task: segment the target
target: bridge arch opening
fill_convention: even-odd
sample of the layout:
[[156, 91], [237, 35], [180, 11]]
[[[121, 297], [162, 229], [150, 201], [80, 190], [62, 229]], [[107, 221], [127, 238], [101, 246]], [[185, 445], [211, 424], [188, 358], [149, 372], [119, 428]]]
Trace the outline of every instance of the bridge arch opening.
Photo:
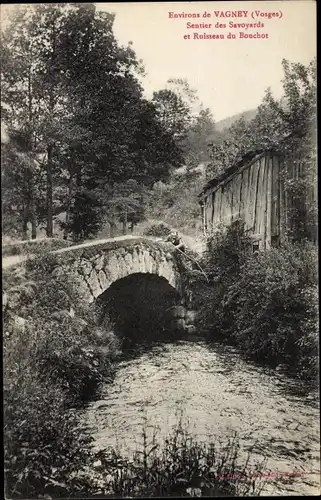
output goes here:
[[149, 273], [134, 273], [113, 282], [96, 300], [96, 306], [99, 312], [101, 324], [107, 315], [113, 323], [115, 332], [123, 341], [123, 346], [130, 346], [136, 343], [148, 343], [154, 341], [163, 341], [176, 339], [184, 335], [175, 311], [180, 307], [181, 298], [178, 291], [163, 277]]

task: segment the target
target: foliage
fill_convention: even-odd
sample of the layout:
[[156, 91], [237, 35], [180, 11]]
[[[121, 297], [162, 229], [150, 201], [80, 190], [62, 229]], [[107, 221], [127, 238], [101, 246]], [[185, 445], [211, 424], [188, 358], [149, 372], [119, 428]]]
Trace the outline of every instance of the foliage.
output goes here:
[[160, 120], [165, 130], [173, 134], [177, 143], [180, 144], [186, 135], [187, 131], [192, 123], [193, 119], [193, 105], [198, 99], [195, 90], [191, 89], [186, 79], [169, 79], [167, 83], [166, 88], [153, 93], [153, 100]]
[[119, 352], [119, 344], [112, 330], [112, 325], [105, 319], [104, 325], [98, 325], [99, 311], [91, 310], [81, 303], [77, 289], [62, 275], [52, 279], [51, 272], [56, 262], [55, 255], [44, 255], [35, 262], [30, 260], [24, 273], [8, 271], [4, 277], [4, 288], [7, 299], [4, 305], [4, 401], [6, 488], [8, 496], [29, 498], [44, 493], [56, 496], [67, 496], [75, 491], [82, 493], [83, 488], [88, 487], [89, 480], [85, 473], [92, 457], [91, 440], [86, 430], [79, 427], [79, 416], [71, 409], [94, 395], [103, 380], [109, 380], [113, 373], [112, 361]]
[[[6, 497], [11, 498], [33, 498], [46, 494], [58, 496], [68, 495], [76, 489], [81, 492], [85, 482], [79, 476], [86, 468], [91, 456], [90, 448], [92, 440], [84, 429], [80, 429], [78, 417], [67, 409], [67, 402], [64, 392], [58, 388], [51, 378], [39, 377], [32, 357], [27, 360], [25, 352], [21, 357], [21, 349], [17, 344], [19, 356], [11, 351], [14, 358], [7, 361], [5, 368], [4, 403], [4, 456]], [[26, 340], [22, 346], [26, 347]]]
[[204, 183], [204, 178], [201, 172], [190, 169], [180, 175], [173, 173], [170, 178], [169, 182], [166, 184], [157, 183], [149, 193], [148, 198], [148, 208], [146, 211], [151, 219], [163, 220], [166, 224], [179, 229], [186, 234], [191, 233], [193, 234], [198, 233], [201, 225], [200, 209], [197, 197]]
[[[28, 168], [21, 159], [14, 162], [14, 171], [10, 167], [11, 151], [6, 151], [4, 172], [5, 206], [11, 226], [22, 225], [20, 231], [25, 237], [27, 221], [32, 222], [34, 235], [39, 224], [46, 222], [48, 236], [52, 236], [54, 215], [61, 212], [66, 213], [65, 236], [70, 231], [78, 240], [80, 223], [84, 233], [91, 234], [99, 229], [100, 225], [95, 214], [98, 207], [104, 212], [108, 211], [103, 194], [106, 189], [110, 192], [115, 191], [115, 183], [132, 180], [144, 186], [167, 177], [170, 166], [179, 166], [182, 161], [181, 153], [174, 141], [174, 133], [164, 128], [154, 103], [143, 98], [143, 91], [138, 79], [143, 69], [130, 44], [126, 47], [119, 46], [113, 32], [114, 15], [98, 11], [93, 4], [56, 4], [23, 6], [15, 9], [9, 25], [2, 34], [1, 41], [2, 47], [3, 115], [7, 125], [10, 139], [18, 134], [22, 139], [24, 155], [32, 156], [35, 168]], [[139, 205], [130, 222], [134, 223], [143, 216]], [[9, 195], [14, 178], [17, 182], [16, 199]], [[74, 219], [81, 204], [81, 222]], [[89, 207], [84, 211], [84, 196]], [[16, 148], [17, 144], [10, 144], [7, 149]]]
[[96, 234], [103, 225], [104, 219], [104, 212], [100, 201], [94, 192], [83, 190], [79, 190], [75, 195], [68, 222], [60, 222], [61, 227], [68, 233], [72, 234], [74, 241], [78, 242]]
[[273, 96], [270, 89], [267, 89], [263, 100], [255, 117], [248, 122], [242, 117], [234, 123], [228, 129], [212, 146], [212, 164], [209, 168], [212, 176], [218, 175], [235, 163], [249, 151], [274, 149], [285, 154], [295, 151], [295, 155], [303, 156], [308, 170], [310, 154], [314, 155], [316, 144], [315, 132], [316, 128], [316, 61], [312, 60], [308, 66], [298, 63], [291, 63], [284, 59], [282, 65], [284, 74], [283, 83], [284, 94], [281, 100], [277, 101]]
[[147, 236], [153, 236], [157, 237], [168, 236], [171, 232], [172, 231], [170, 227], [166, 224], [159, 222], [161, 223], [154, 224], [144, 230], [143, 234]]
[[316, 249], [306, 242], [285, 244], [280, 248], [273, 248], [268, 251], [252, 254], [249, 246], [242, 232], [232, 227], [211, 237], [208, 242], [208, 248], [203, 265], [211, 282], [210, 286], [201, 286], [198, 290], [198, 298], [200, 310], [200, 326], [212, 338], [218, 337], [227, 339], [239, 346], [248, 355], [256, 360], [268, 362], [274, 365], [285, 364], [290, 372], [303, 378], [313, 380], [317, 373], [318, 332], [317, 321], [318, 310], [317, 306]]
[[209, 162], [210, 158], [210, 145], [216, 135], [215, 130], [215, 124], [213, 116], [209, 108], [203, 109], [202, 107], [198, 113], [194, 118], [193, 122], [187, 131], [187, 135], [183, 144], [183, 149], [185, 156], [185, 164], [196, 167], [200, 162]]
[[127, 224], [130, 223], [132, 231], [136, 224], [144, 220], [145, 216], [145, 187], [133, 179], [129, 179], [127, 182], [115, 183], [112, 188], [104, 192], [103, 196], [105, 200], [106, 211], [107, 213], [106, 217], [111, 226], [114, 227], [117, 219], [123, 223], [123, 230], [127, 230]]
[[157, 442], [155, 435], [149, 442], [145, 428], [142, 433], [142, 447], [135, 452], [132, 458], [124, 458], [115, 450], [103, 450], [97, 453], [98, 463], [96, 469], [98, 478], [97, 493], [114, 497], [161, 497], [218, 496], [246, 496], [259, 495], [263, 485], [263, 481], [260, 477], [265, 464], [261, 463], [249, 464], [250, 456], [243, 463], [239, 455], [239, 442], [235, 435], [220, 447], [211, 442], [205, 443], [195, 441], [180, 422], [169, 437], [162, 443]]
[[19, 317], [24, 319], [25, 335], [35, 339], [33, 347], [33, 357], [40, 375], [46, 376], [50, 372], [52, 377], [61, 388], [67, 393], [74, 403], [86, 399], [89, 395], [94, 393], [100, 383], [111, 374], [111, 359], [118, 353], [118, 341], [113, 333], [111, 324], [105, 323], [103, 330], [98, 323], [99, 311], [93, 312], [87, 307], [81, 304], [76, 290], [72, 291], [72, 284], [63, 276], [58, 276], [53, 280], [49, 273], [45, 271], [47, 265], [51, 269], [50, 256], [43, 256], [42, 262], [34, 272], [28, 274], [28, 282], [25, 277], [20, 284], [14, 283], [5, 289], [8, 299], [6, 314], [7, 321], [6, 326], [9, 336], [8, 343], [15, 334], [15, 315], [19, 310]]
[[317, 321], [318, 310], [317, 293], [316, 266], [317, 257], [315, 249], [299, 245], [289, 245], [279, 249], [273, 249], [265, 254], [257, 254], [247, 261], [241, 271], [237, 288], [232, 286], [226, 301], [227, 308], [232, 296], [236, 313], [235, 318], [235, 339], [242, 345], [246, 351], [251, 352], [259, 359], [268, 359], [272, 362], [286, 364], [293, 373], [313, 378], [317, 373], [318, 330]]

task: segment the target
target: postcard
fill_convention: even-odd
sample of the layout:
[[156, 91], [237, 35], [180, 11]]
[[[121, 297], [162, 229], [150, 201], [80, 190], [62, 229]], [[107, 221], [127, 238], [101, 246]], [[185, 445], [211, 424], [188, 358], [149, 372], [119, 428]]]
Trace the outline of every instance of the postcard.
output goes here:
[[320, 495], [320, 454], [318, 290], [316, 2], [311, 0], [277, 1], [142, 2], [5, 4], [1, 6], [1, 122], [3, 355], [5, 496], [9, 499], [106, 498]]

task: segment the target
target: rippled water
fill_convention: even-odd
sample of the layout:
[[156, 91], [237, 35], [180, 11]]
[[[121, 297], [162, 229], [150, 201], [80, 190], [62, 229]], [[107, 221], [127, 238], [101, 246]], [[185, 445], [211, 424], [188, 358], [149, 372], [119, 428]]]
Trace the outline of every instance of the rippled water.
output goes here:
[[267, 471], [285, 473], [302, 472], [302, 476], [291, 480], [277, 481], [271, 478], [267, 481], [265, 492], [275, 495], [320, 494], [319, 457], [319, 409], [316, 395], [300, 390], [296, 382], [272, 370], [249, 364], [242, 360], [233, 348], [218, 346], [210, 347], [204, 342], [180, 342], [155, 346], [132, 359], [120, 362], [117, 368], [117, 374], [113, 384], [104, 386], [100, 400], [92, 403], [86, 411], [86, 420], [93, 428], [97, 449], [116, 445], [128, 454], [137, 447], [145, 420], [151, 433], [157, 426], [160, 437], [165, 436], [178, 422], [178, 413], [182, 412], [188, 420], [189, 431], [200, 440], [212, 440], [217, 436], [224, 438], [236, 431], [240, 439], [242, 453], [254, 446], [255, 455], [268, 457]]

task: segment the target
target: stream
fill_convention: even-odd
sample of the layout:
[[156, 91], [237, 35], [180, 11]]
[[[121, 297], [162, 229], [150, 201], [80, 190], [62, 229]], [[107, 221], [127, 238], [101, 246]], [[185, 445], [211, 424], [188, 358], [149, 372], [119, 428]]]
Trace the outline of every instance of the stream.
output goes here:
[[[201, 340], [196, 342], [181, 341], [173, 343], [155, 344], [145, 349], [138, 349], [136, 355], [120, 361], [113, 383], [104, 385], [99, 395], [100, 399], [89, 404], [85, 411], [86, 422], [92, 428], [96, 448], [118, 447], [127, 457], [139, 446], [143, 425], [151, 435], [156, 430], [162, 440], [176, 425], [181, 414], [190, 433], [200, 441], [217, 441], [216, 437], [224, 439], [236, 432], [240, 440], [241, 452], [245, 455], [252, 447], [256, 458], [267, 457], [267, 472], [272, 476], [279, 472], [282, 478], [267, 478], [263, 493], [273, 495], [316, 495], [320, 493], [319, 440], [319, 420], [318, 397], [316, 392], [309, 393], [300, 383], [270, 368], [248, 363], [241, 358], [236, 349], [218, 344], [210, 345]], [[298, 476], [290, 479], [285, 476], [295, 472]]]

